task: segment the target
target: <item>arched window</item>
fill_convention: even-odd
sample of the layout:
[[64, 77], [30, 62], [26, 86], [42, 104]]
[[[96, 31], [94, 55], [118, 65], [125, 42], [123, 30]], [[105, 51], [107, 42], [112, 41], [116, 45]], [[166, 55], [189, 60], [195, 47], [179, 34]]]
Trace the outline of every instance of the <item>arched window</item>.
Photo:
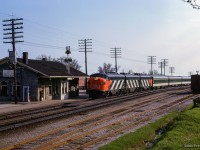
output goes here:
[[7, 96], [7, 82], [3, 81], [1, 82], [0, 83], [0, 96]]

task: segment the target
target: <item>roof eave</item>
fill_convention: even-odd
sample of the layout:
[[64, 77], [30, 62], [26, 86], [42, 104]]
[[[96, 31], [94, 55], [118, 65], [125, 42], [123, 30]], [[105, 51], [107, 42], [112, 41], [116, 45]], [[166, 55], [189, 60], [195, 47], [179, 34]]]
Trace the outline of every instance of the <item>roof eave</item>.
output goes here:
[[49, 76], [49, 78], [81, 78], [81, 77], [85, 78], [89, 78], [89, 76], [75, 76], [71, 75], [73, 76]]
[[0, 59], [0, 65], [8, 62], [9, 61], [8, 57], [7, 57]]

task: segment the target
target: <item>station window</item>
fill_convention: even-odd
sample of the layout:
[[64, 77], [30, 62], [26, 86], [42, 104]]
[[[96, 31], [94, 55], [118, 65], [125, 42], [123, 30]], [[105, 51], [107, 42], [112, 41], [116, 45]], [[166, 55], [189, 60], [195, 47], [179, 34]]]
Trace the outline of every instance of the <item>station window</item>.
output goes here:
[[52, 82], [49, 82], [49, 95], [52, 95]]
[[3, 81], [1, 82], [0, 83], [0, 96], [7, 96], [7, 82]]

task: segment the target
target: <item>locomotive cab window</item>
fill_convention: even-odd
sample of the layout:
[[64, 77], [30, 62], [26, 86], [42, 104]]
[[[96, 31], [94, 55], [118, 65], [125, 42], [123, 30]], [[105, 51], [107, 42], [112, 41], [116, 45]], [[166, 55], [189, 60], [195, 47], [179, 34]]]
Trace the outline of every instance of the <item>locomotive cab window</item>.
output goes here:
[[107, 76], [104, 74], [94, 74], [89, 77], [99, 77], [107, 79]]

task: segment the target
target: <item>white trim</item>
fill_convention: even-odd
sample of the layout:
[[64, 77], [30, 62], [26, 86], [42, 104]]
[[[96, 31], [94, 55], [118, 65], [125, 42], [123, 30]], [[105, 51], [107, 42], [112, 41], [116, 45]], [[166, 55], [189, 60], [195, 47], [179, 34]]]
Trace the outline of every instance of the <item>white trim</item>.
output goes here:
[[120, 83], [119, 89], [123, 89], [122, 88], [124, 81], [125, 80], [121, 80], [121, 85]]
[[131, 88], [134, 88], [134, 85], [132, 84], [134, 84], [132, 79], [131, 81], [130, 79]]
[[29, 86], [23, 86], [23, 102], [25, 102], [25, 89], [27, 89], [27, 92], [28, 102], [30, 102], [29, 95]]
[[115, 81], [111, 81], [113, 82], [111, 86], [110, 90], [113, 90], [116, 83], [116, 80], [113, 80]]

